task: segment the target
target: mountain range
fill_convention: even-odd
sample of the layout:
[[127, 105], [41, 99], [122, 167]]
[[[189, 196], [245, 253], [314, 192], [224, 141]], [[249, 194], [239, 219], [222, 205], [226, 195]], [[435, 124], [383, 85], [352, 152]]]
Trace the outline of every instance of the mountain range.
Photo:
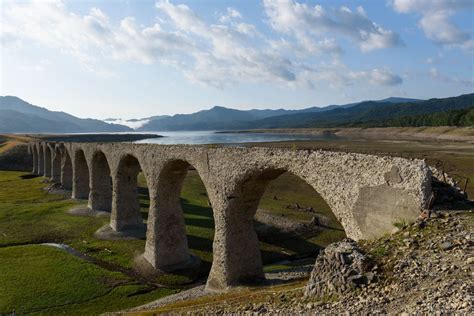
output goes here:
[[393, 97], [387, 99], [321, 107], [313, 107], [297, 110], [276, 109], [254, 110], [240, 110], [217, 106], [191, 114], [183, 114], [155, 116], [141, 119], [126, 120], [110, 118], [103, 121], [92, 119], [81, 119], [63, 112], [54, 112], [28, 103], [17, 97], [10, 96], [0, 97], [0, 133], [57, 133], [92, 132], [121, 132], [134, 130], [143, 132], [158, 131], [226, 130], [272, 128], [289, 128], [310, 127], [385, 126], [419, 124], [458, 124], [471, 125], [474, 100], [474, 94], [467, 94], [455, 97], [424, 100]]
[[15, 96], [0, 96], [0, 133], [75, 133], [98, 132], [119, 132], [132, 131], [131, 128], [123, 125], [111, 124], [95, 119], [82, 119], [63, 112], [50, 111], [44, 108], [33, 105]]

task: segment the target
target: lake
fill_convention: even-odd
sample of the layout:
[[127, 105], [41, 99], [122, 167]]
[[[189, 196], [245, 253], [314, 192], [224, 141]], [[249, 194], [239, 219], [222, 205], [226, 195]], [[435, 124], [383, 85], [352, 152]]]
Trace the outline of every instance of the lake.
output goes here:
[[160, 138], [144, 139], [135, 142], [138, 143], [163, 144], [234, 144], [254, 142], [273, 142], [280, 141], [303, 140], [311, 140], [332, 139], [339, 138], [334, 136], [310, 135], [300, 135], [276, 133], [217, 133], [213, 131], [161, 131], [157, 132], [150, 132], [165, 136]]

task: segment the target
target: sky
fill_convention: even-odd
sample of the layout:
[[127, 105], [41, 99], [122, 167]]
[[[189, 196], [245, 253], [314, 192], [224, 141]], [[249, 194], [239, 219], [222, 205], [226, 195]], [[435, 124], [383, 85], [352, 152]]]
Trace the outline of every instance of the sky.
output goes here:
[[241, 109], [285, 108], [294, 109], [380, 99], [392, 96], [419, 98], [447, 97], [474, 92], [474, 0], [241, 0], [237, 1], [219, 0], [113, 0], [86, 1], [48, 0], [22, 1], [0, 0], [0, 95], [15, 95], [33, 104], [83, 117], [100, 118], [142, 118], [156, 115], [194, 112], [217, 105]]

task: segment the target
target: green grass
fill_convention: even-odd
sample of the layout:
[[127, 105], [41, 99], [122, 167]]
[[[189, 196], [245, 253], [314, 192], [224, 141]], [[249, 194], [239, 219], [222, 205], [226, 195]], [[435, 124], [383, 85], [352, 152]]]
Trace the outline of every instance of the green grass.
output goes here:
[[30, 313], [79, 315], [100, 313], [141, 304], [156, 298], [174, 293], [177, 290], [159, 289], [143, 295], [132, 295], [145, 286], [136, 283], [120, 273], [107, 271], [94, 265], [72, 256], [64, 251], [47, 246], [37, 245], [20, 246], [0, 248], [0, 282], [1, 286], [0, 297], [0, 314], [14, 312], [21, 314]]
[[[66, 213], [69, 208], [86, 204], [68, 199], [62, 196], [48, 193], [43, 190], [46, 185], [41, 177], [32, 178], [21, 172], [0, 171], [0, 314], [15, 310], [21, 313], [31, 311], [50, 314], [95, 314], [106, 311], [117, 310], [145, 303], [176, 291], [168, 289], [158, 289], [145, 294], [131, 295], [143, 287], [122, 274], [108, 271], [79, 259], [64, 251], [37, 244], [47, 242], [64, 243], [91, 257], [131, 269], [133, 258], [144, 250], [145, 240], [115, 241], [96, 240], [92, 235], [95, 231], [108, 222], [107, 218], [73, 216]], [[214, 224], [213, 215], [203, 183], [195, 171], [190, 171], [184, 182], [181, 194], [190, 251], [203, 260], [202, 275], [208, 274], [212, 261], [212, 246], [214, 234]], [[276, 214], [286, 213], [290, 218], [308, 220], [308, 216], [300, 211], [286, 209], [286, 204], [297, 203], [305, 207], [311, 206], [323, 214], [330, 215], [328, 207], [311, 188], [291, 175], [284, 175], [269, 186], [260, 206]], [[263, 262], [268, 264], [284, 259], [293, 254], [310, 251], [314, 253], [332, 238], [341, 238], [339, 229], [322, 233], [310, 241], [299, 238], [292, 238], [276, 243], [261, 243]], [[186, 277], [167, 275], [160, 278], [161, 283], [172, 284], [189, 281]], [[140, 198], [144, 220], [147, 216], [149, 201], [146, 190], [142, 188]], [[145, 186], [144, 179], [140, 174], [139, 185]], [[313, 194], [313, 198], [306, 198], [304, 194]], [[274, 195], [278, 195], [278, 201], [273, 200]]]

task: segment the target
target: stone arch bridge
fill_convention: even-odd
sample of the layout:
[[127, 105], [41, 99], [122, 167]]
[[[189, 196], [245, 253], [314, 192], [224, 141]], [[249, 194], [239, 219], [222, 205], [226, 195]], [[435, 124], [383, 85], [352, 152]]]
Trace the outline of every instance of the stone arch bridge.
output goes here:
[[343, 226], [348, 237], [355, 239], [372, 238], [391, 231], [395, 222], [414, 220], [425, 206], [431, 192], [431, 175], [428, 167], [424, 161], [392, 157], [317, 150], [302, 150], [267, 148], [225, 147], [115, 143], [69, 143], [35, 142], [29, 144], [29, 151], [33, 158], [33, 173], [47, 177], [71, 190], [73, 199], [88, 199], [88, 207], [94, 210], [111, 212], [110, 224], [106, 229], [109, 233], [124, 236], [131, 232], [144, 231], [144, 225], [140, 213], [137, 195], [137, 174], [142, 170], [149, 188], [150, 204], [146, 234], [146, 245], [142, 258], [156, 270], [169, 271], [188, 262], [191, 257], [188, 247], [183, 213], [180, 203], [181, 186], [188, 169], [192, 166], [198, 172], [206, 188], [213, 210], [215, 225], [215, 235], [213, 243], [213, 262], [207, 285], [207, 290], [224, 290], [248, 280], [264, 277], [257, 235], [253, 226], [253, 219], [261, 197], [268, 183], [285, 172], [293, 173], [313, 187], [327, 203]]

